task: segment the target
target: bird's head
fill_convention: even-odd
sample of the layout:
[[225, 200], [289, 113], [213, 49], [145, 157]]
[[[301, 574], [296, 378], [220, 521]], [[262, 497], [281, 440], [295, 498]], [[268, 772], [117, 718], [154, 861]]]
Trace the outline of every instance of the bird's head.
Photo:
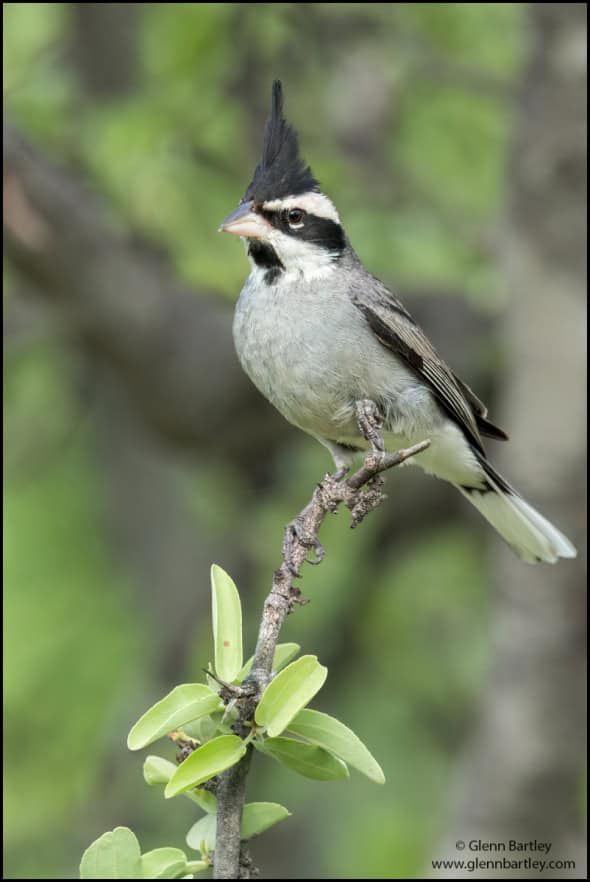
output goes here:
[[318, 182], [300, 155], [297, 134], [283, 116], [282, 87], [280, 81], [274, 81], [272, 89], [271, 112], [265, 126], [262, 155], [239, 206], [220, 226], [220, 230], [242, 237], [246, 244], [248, 255], [254, 269], [259, 271], [266, 282], [272, 284], [286, 276], [302, 276], [306, 279], [327, 275], [333, 270], [347, 247], [346, 239], [337, 210], [329, 198], [320, 191]]

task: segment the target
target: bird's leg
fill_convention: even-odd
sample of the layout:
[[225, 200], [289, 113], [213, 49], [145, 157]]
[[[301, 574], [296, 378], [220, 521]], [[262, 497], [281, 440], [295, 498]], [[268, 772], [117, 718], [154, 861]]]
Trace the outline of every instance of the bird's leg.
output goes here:
[[327, 447], [331, 454], [337, 470], [329, 476], [335, 481], [338, 482], [342, 481], [350, 469], [356, 452], [359, 448], [353, 448], [348, 445], [328, 440], [318, 437], [322, 444]]
[[355, 402], [355, 410], [357, 422], [362, 435], [371, 445], [371, 451], [367, 454], [364, 465], [370, 469], [374, 469], [376, 474], [366, 482], [365, 487], [357, 489], [351, 500], [346, 502], [352, 516], [352, 528], [356, 527], [370, 511], [374, 510], [386, 498], [382, 490], [384, 481], [381, 475], [376, 472], [386, 457], [384, 442], [380, 430], [383, 424], [383, 416], [374, 402], [369, 399], [363, 399]]
[[370, 443], [374, 461], [377, 463], [381, 462], [385, 453], [384, 441], [380, 431], [383, 424], [383, 416], [374, 402], [369, 399], [363, 399], [355, 402], [355, 410], [357, 422], [362, 435]]
[[343, 480], [350, 469], [350, 465], [340, 465], [337, 469], [332, 476], [335, 481], [339, 482]]
[[[363, 486], [352, 487], [345, 479], [352, 460], [351, 451], [333, 442], [322, 441], [331, 451], [337, 468], [334, 474], [325, 476], [316, 489], [311, 505], [319, 503], [326, 512], [335, 512], [339, 502], [343, 502], [351, 512], [353, 527], [357, 526], [367, 514], [379, 505], [385, 497], [382, 489], [384, 481], [379, 472], [383, 467], [386, 456], [384, 442], [380, 432], [383, 422], [383, 417], [376, 404], [371, 399], [363, 399], [355, 402], [355, 413], [360, 432], [372, 447], [365, 459], [364, 468], [370, 470]], [[294, 577], [300, 577], [301, 556], [293, 554], [296, 548], [315, 549], [315, 558], [306, 558], [307, 562], [314, 565], [320, 564], [324, 557], [324, 547], [305, 527], [306, 513], [310, 506], [286, 526], [283, 543], [283, 559], [290, 574]]]

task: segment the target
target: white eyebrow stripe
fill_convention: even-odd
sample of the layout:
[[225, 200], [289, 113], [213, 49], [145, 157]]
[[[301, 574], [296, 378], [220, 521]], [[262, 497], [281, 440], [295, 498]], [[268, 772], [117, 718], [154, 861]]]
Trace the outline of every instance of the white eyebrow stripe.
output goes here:
[[324, 194], [317, 192], [309, 192], [309, 193], [263, 202], [263, 208], [270, 211], [296, 208], [300, 208], [311, 214], [315, 215], [322, 218], [328, 219], [340, 224], [340, 219], [337, 211], [331, 200]]

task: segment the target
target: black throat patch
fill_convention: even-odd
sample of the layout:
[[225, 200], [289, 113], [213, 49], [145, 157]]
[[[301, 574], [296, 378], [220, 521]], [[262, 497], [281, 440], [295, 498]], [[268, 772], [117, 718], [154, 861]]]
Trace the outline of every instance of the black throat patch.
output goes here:
[[250, 239], [248, 246], [248, 254], [259, 268], [264, 269], [264, 281], [268, 284], [274, 284], [284, 270], [284, 266], [273, 247], [267, 243], [263, 243], [256, 239]]

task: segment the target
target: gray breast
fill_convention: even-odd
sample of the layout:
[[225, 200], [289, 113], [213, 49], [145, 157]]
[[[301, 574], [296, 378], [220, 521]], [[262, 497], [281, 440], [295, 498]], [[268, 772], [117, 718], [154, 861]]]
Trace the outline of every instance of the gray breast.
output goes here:
[[243, 368], [258, 388], [288, 420], [311, 434], [335, 440], [353, 439], [358, 436], [354, 415], [354, 402], [360, 398], [373, 398], [387, 410], [389, 430], [405, 435], [410, 427], [419, 431], [428, 411], [432, 420], [433, 404], [429, 393], [410, 371], [377, 340], [349, 296], [345, 286], [330, 278], [326, 282], [267, 285], [259, 281], [260, 277], [255, 271], [247, 280], [236, 307], [233, 328], [236, 349]]

